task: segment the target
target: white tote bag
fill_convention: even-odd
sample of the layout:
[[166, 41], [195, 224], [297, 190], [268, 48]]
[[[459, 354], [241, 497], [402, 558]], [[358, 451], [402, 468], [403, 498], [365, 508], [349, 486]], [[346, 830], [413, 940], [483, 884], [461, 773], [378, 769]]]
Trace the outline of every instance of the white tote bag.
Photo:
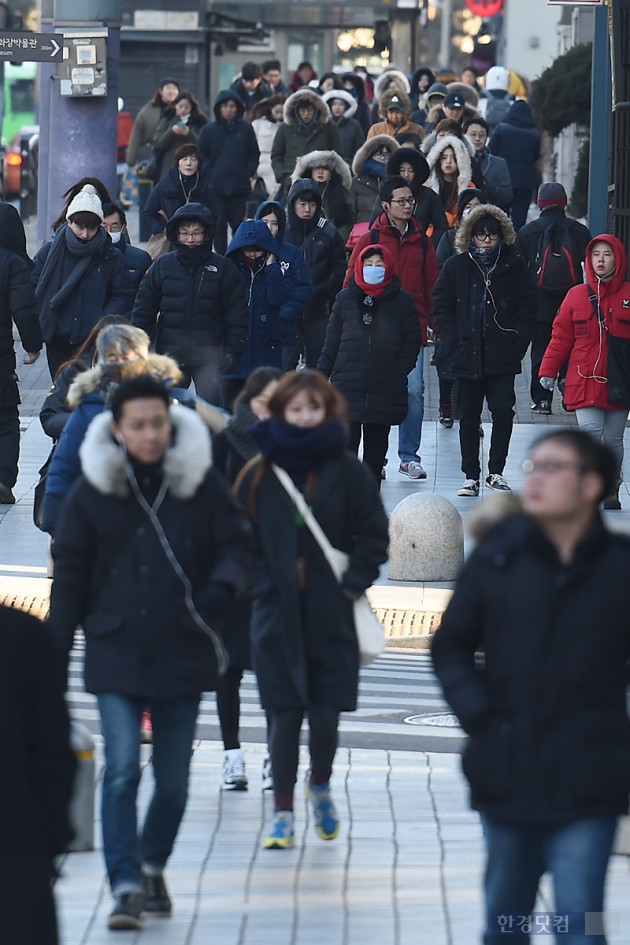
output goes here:
[[[273, 471], [291, 498], [321, 549], [336, 578], [340, 583], [349, 565], [349, 555], [333, 547], [312, 512], [304, 498], [287, 472], [273, 463]], [[367, 665], [377, 658], [385, 648], [385, 636], [383, 627], [373, 610], [364, 592], [353, 604], [354, 620], [362, 665]]]

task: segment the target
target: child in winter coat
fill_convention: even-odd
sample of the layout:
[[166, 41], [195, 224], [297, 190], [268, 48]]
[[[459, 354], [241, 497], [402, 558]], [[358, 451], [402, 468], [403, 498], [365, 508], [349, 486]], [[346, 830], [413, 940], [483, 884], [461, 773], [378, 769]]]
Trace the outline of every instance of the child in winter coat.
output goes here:
[[[587, 282], [569, 290], [553, 323], [552, 337], [539, 369], [542, 387], [551, 390], [563, 364], [568, 360], [564, 397], [567, 408], [576, 411], [579, 426], [612, 449], [618, 460], [619, 476], [615, 491], [604, 500], [604, 508], [620, 510], [619, 487], [621, 483], [621, 466], [624, 454], [623, 439], [629, 408], [609, 402], [608, 369], [608, 334], [630, 340], [630, 283], [624, 279], [627, 268], [627, 253], [620, 240], [608, 234], [596, 236], [589, 244], [585, 261]], [[595, 307], [588, 296], [591, 292], [596, 296]]]

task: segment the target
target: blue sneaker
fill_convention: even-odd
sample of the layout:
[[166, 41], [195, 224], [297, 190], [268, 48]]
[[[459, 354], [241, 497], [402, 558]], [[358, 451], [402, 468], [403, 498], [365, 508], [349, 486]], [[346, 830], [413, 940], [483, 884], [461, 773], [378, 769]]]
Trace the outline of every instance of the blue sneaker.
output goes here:
[[293, 813], [289, 811], [275, 811], [272, 827], [269, 833], [264, 839], [263, 844], [266, 849], [286, 849], [294, 846], [294, 838]]
[[306, 798], [312, 802], [315, 820], [316, 831], [323, 840], [331, 840], [337, 837], [340, 826], [335, 807], [330, 795], [330, 786], [329, 782], [319, 785], [312, 785], [308, 777], [305, 786]]

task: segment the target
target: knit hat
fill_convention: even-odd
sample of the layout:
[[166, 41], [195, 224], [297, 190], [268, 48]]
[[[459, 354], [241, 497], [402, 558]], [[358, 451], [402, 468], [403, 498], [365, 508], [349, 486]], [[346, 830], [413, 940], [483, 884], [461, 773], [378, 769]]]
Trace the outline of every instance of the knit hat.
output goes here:
[[466, 103], [463, 97], [459, 92], [455, 92], [451, 91], [445, 96], [443, 105], [446, 107], [457, 108], [464, 108]]
[[86, 184], [70, 203], [66, 215], [66, 219], [70, 220], [76, 213], [87, 212], [94, 214], [102, 223], [104, 218], [101, 201], [94, 186], [90, 184]]
[[548, 182], [541, 185], [538, 191], [537, 202], [538, 206], [541, 210], [551, 206], [558, 206], [564, 208], [567, 206], [567, 196], [566, 191], [563, 185], [557, 182]]

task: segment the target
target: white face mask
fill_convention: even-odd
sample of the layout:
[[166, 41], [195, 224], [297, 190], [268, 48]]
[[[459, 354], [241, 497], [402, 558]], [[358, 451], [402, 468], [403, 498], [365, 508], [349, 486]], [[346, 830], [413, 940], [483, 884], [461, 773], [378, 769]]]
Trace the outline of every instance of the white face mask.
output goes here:
[[112, 241], [114, 244], [118, 243], [121, 239], [123, 235], [121, 231], [117, 232], [110, 232], [110, 236]]
[[386, 269], [379, 266], [365, 265], [363, 268], [363, 278], [365, 283], [369, 285], [376, 285], [384, 283]]

